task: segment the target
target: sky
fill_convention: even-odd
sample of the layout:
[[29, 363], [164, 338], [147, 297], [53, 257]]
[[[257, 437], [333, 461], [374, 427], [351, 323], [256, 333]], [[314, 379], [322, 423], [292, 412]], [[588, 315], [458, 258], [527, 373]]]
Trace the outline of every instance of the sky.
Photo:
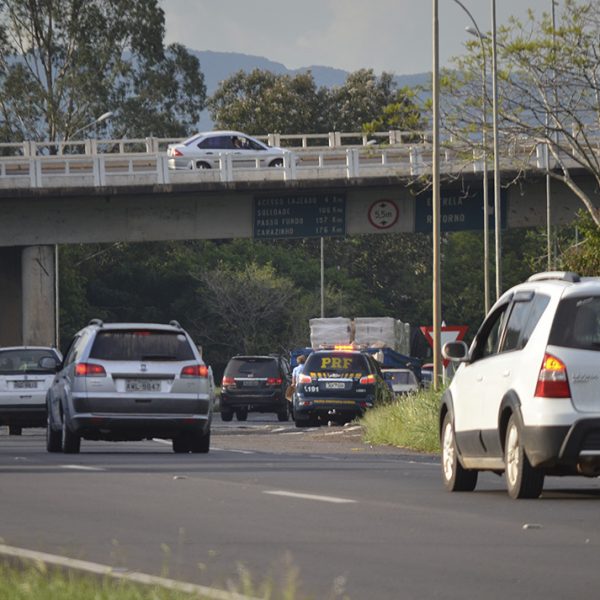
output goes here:
[[[376, 73], [385, 71], [400, 75], [432, 71], [432, 0], [160, 0], [166, 19], [166, 43], [180, 42], [190, 49], [243, 53], [261, 56], [280, 63], [291, 69], [313, 66], [326, 66], [340, 68], [351, 72], [363, 68], [373, 68]], [[472, 22], [455, 0], [439, 0], [440, 62], [443, 66], [450, 64], [450, 57], [462, 54], [464, 42], [472, 37], [463, 29]], [[538, 15], [551, 10], [552, 0], [496, 0], [496, 26], [507, 25], [510, 15], [525, 19], [529, 8]], [[482, 32], [491, 31], [491, 0], [460, 0], [473, 16]]]

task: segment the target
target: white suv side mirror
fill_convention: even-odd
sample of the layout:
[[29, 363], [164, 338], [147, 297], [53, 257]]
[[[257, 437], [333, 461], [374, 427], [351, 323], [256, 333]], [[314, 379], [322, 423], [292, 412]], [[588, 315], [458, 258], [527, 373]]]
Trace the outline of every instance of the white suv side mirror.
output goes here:
[[467, 360], [468, 356], [468, 348], [465, 342], [461, 341], [455, 341], [453, 342], [447, 342], [442, 348], [442, 356], [446, 359], [450, 360], [454, 362], [463, 362]]

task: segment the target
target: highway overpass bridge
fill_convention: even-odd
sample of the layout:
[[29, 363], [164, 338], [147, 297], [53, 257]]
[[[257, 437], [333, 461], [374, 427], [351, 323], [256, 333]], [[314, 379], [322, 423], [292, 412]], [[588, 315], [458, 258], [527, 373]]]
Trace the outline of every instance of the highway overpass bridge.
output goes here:
[[[56, 338], [55, 306], [57, 285], [55, 244], [234, 238], [239, 237], [262, 239], [431, 231], [431, 194], [421, 176], [429, 172], [428, 145], [395, 144], [390, 146], [310, 147], [305, 143], [286, 158], [282, 168], [259, 168], [259, 163], [237, 167], [228, 155], [220, 157], [220, 168], [211, 170], [169, 171], [166, 156], [156, 140], [144, 140], [145, 150], [129, 151], [122, 140], [118, 152], [102, 153], [87, 143], [82, 153], [42, 154], [32, 143], [10, 156], [0, 158], [0, 344], [52, 344]], [[477, 162], [467, 163], [446, 153], [442, 167], [442, 230], [449, 231], [483, 228], [482, 175]], [[534, 165], [513, 184], [502, 188], [502, 228], [541, 226], [546, 224], [546, 186], [544, 172]], [[552, 222], [557, 225], [571, 222], [581, 204], [568, 189], [555, 183], [552, 188]], [[511, 162], [502, 163], [504, 183], [514, 180], [517, 174]], [[594, 192], [593, 182], [579, 172], [580, 184]], [[490, 186], [488, 202], [493, 203], [493, 192]], [[489, 226], [493, 230], [493, 206]]]

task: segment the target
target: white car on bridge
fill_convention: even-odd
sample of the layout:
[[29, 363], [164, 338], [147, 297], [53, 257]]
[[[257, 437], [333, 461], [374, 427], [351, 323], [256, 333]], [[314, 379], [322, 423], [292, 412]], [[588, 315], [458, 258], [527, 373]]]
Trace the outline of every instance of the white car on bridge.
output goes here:
[[281, 167], [284, 163], [284, 156], [291, 153], [281, 148], [269, 146], [258, 140], [240, 132], [234, 131], [210, 131], [196, 134], [180, 143], [169, 145], [167, 151], [169, 169], [203, 169], [220, 168], [220, 160], [223, 155], [232, 154], [234, 167], [245, 167], [249, 168], [264, 167]]

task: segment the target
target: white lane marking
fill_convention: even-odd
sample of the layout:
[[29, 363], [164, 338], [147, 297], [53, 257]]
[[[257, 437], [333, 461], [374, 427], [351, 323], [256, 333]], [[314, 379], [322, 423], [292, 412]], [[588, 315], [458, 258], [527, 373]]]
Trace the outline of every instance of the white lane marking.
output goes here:
[[287, 432], [281, 435], [302, 435], [306, 432], [304, 431], [294, 431], [292, 432]]
[[341, 435], [345, 433], [344, 431], [333, 431], [335, 432], [331, 432], [325, 433], [326, 436], [337, 435]]
[[115, 568], [98, 563], [76, 559], [72, 559], [62, 556], [15, 547], [0, 544], [0, 555], [15, 557], [23, 561], [31, 561], [38, 563], [50, 564], [87, 573], [131, 581], [131, 582], [162, 587], [208, 598], [212, 600], [259, 600], [248, 596], [214, 588], [151, 575], [139, 572]]
[[337, 497], [318, 495], [299, 493], [282, 490], [263, 491], [264, 494], [288, 497], [311, 500], [331, 503], [340, 504], [358, 503], [356, 500]]
[[215, 448], [211, 447], [211, 450], [216, 450], [225, 452], [238, 453], [238, 454], [251, 455], [255, 454], [255, 452], [253, 451], [242, 450], [234, 449], [227, 449]]
[[274, 428], [271, 432], [273, 433], [277, 433], [282, 431], [286, 431], [288, 429], [284, 427], [277, 427], [279, 428]]
[[66, 469], [74, 470], [91, 471], [105, 471], [105, 469], [103, 468], [84, 465], [60, 465], [61, 468]]
[[362, 426], [358, 425], [360, 426], [354, 426], [345, 428], [345, 431], [353, 431], [357, 430], [362, 429]]

